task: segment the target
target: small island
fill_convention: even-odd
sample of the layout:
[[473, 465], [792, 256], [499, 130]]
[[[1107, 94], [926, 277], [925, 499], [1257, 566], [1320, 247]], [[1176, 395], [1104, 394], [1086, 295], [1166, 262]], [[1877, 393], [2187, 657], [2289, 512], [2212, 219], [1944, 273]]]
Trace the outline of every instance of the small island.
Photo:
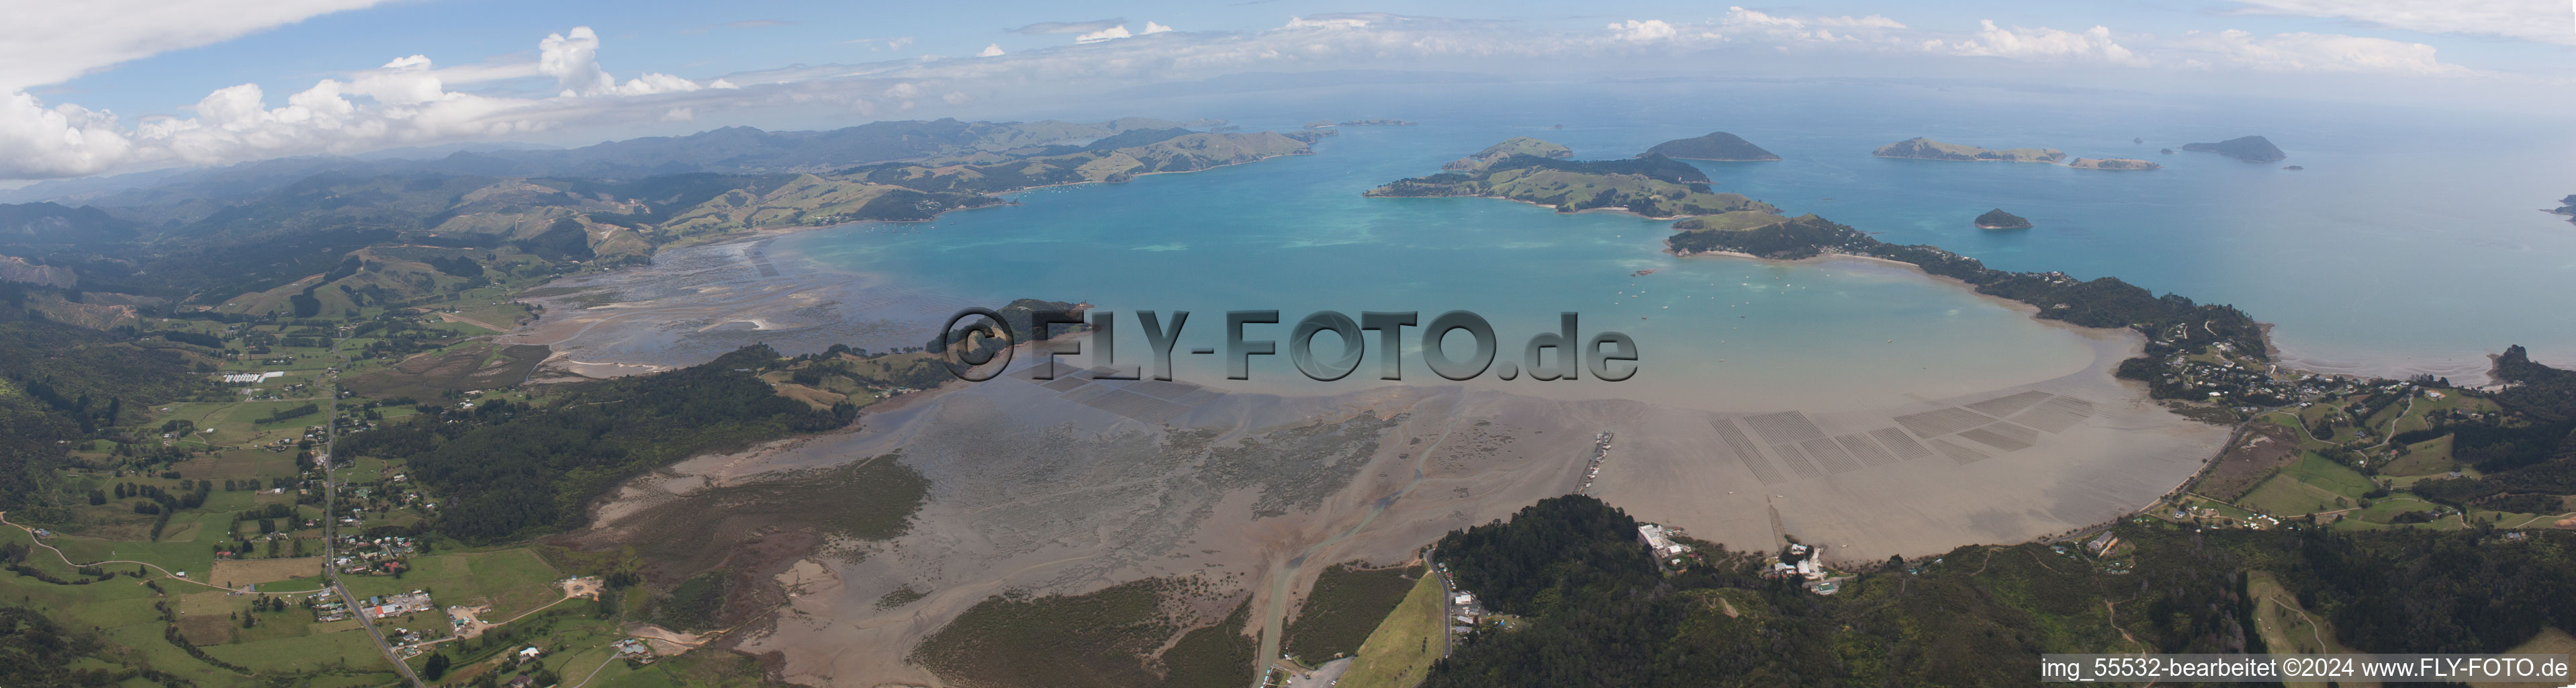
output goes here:
[[1319, 120], [1308, 122], [1302, 126], [1308, 128], [1375, 126], [1413, 126], [1419, 124], [1415, 122], [1390, 118], [1378, 118], [1376, 119], [1364, 119], [1335, 122], [1327, 120]]
[[1714, 132], [1703, 136], [1669, 141], [1655, 145], [1637, 157], [1659, 155], [1679, 159], [1726, 161], [1778, 161], [1780, 157], [1735, 135], [1725, 132]]
[[2069, 167], [2085, 169], [2120, 170], [2152, 170], [2161, 169], [2161, 165], [2153, 162], [2134, 159], [2112, 158], [2098, 158], [2092, 159], [2078, 158], [2068, 164]]
[[2262, 136], [2251, 135], [2214, 143], [2192, 143], [2184, 146], [2182, 150], [2220, 153], [2246, 162], [2257, 163], [2266, 163], [2285, 159], [2287, 155]]
[[1467, 171], [1481, 170], [1494, 162], [1516, 155], [1525, 155], [1553, 159], [1571, 158], [1572, 150], [1562, 145], [1530, 137], [1515, 137], [1493, 145], [1473, 155], [1443, 165], [1442, 170]]
[[1696, 167], [1658, 154], [1633, 159], [1580, 161], [1560, 160], [1571, 150], [1557, 144], [1525, 137], [1509, 140], [1443, 167], [1449, 171], [1424, 177], [1397, 180], [1362, 194], [1368, 197], [1493, 197], [1549, 206], [1560, 212], [1613, 209], [1653, 218], [1711, 215], [1750, 210], [1776, 214], [1777, 208], [1739, 194], [1711, 192], [1708, 177]]
[[1878, 157], [1965, 161], [1991, 161], [2057, 163], [2066, 157], [2062, 151], [2055, 149], [2018, 148], [1996, 150], [1936, 141], [1920, 137], [1883, 146], [1872, 153]]
[[2307, 169], [2300, 165], [2291, 165], [2280, 168], [2280, 169], [2291, 171], [2298, 171]]
[[2169, 155], [2175, 154], [2175, 150], [2170, 148], [2163, 148], [2159, 150], [2160, 154]]
[[2033, 226], [2027, 219], [2011, 214], [1997, 208], [1975, 218], [1974, 223], [1977, 228], [1986, 230], [2027, 229]]

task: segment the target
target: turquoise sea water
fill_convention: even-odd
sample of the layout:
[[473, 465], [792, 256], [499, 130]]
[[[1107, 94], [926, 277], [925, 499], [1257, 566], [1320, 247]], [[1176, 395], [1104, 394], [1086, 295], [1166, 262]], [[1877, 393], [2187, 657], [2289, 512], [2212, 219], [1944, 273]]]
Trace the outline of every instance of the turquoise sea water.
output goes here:
[[[2091, 356], [2081, 342], [2004, 306], [1901, 268], [1851, 260], [1796, 266], [1711, 257], [1681, 259], [1659, 252], [1670, 223], [1608, 213], [1561, 215], [1539, 206], [1488, 199], [1371, 199], [1359, 194], [1381, 181], [1435, 169], [1457, 136], [1417, 129], [1360, 129], [1327, 142], [1320, 153], [1190, 174], [1154, 175], [1126, 184], [1065, 187], [1017, 195], [1018, 206], [959, 212], [927, 225], [859, 225], [790, 236], [772, 248], [846, 270], [880, 275], [900, 284], [929, 284], [994, 306], [1024, 296], [1092, 303], [1122, 313], [1121, 363], [1147, 361], [1132, 310], [1191, 311], [1177, 355], [1183, 377], [1238, 388], [1296, 391], [1344, 391], [1377, 384], [1373, 357], [1351, 379], [1329, 384], [1307, 381], [1281, 356], [1257, 357], [1249, 382], [1221, 381], [1223, 356], [1185, 354], [1192, 347], [1222, 347], [1225, 310], [1279, 310], [1285, 323], [1253, 327], [1246, 338], [1285, 340], [1296, 320], [1314, 311], [1416, 311], [1422, 322], [1451, 309], [1471, 310], [1493, 320], [1507, 357], [1566, 310], [1579, 313], [1578, 336], [1619, 330], [1639, 342], [1641, 377], [1627, 382], [1501, 383], [1519, 391], [1588, 398], [1619, 397], [1718, 407], [1848, 401], [1857, 395], [1954, 394], [2050, 377], [2080, 368]], [[1405, 357], [1407, 381], [1436, 383], [1416, 353]], [[1328, 334], [1317, 347], [1319, 358], [1334, 358], [1339, 346]]]
[[[1625, 157], [1659, 141], [1724, 129], [1784, 156], [1779, 163], [1701, 163], [1719, 187], [1878, 233], [1886, 241], [1935, 244], [2008, 269], [2119, 277], [2151, 289], [2240, 306], [2270, 324], [2287, 360], [2318, 369], [2476, 376], [2486, 354], [2520, 342], [2544, 360], [2576, 361], [2576, 227], [2536, 210], [2576, 188], [2566, 165], [2576, 137], [2530, 122], [2455, 113], [2361, 112], [2327, 107], [1876, 85], [1710, 83], [1554, 86], [1539, 98], [1529, 86], [1273, 93], [1206, 97], [1126, 106], [1234, 119], [1250, 128], [1284, 128], [1315, 118], [1402, 117], [1422, 126], [1353, 128], [1316, 146], [1319, 153], [1209, 171], [1016, 194], [1022, 205], [958, 212], [923, 225], [858, 225], [788, 236], [775, 252], [998, 305], [1019, 296], [1088, 301], [1108, 309], [1192, 310], [1180, 348], [1221, 347], [1224, 310], [1279, 309], [1287, 323], [1255, 328], [1254, 338], [1284, 339], [1293, 320], [1315, 310], [1475, 311], [1494, 319], [1507, 355], [1562, 311], [1581, 312], [1583, 334], [1614, 328], [1639, 340], [1649, 385], [1553, 384], [1569, 396], [1843, 398], [1855, 393], [1936, 395], [1994, 388], [2071, 372], [2091, 356], [2080, 341], [2010, 309], [1900, 269], [1847, 261], [1795, 266], [1659, 254], [1668, 223], [1603, 213], [1571, 215], [1494, 199], [1364, 199], [1358, 193], [1388, 180], [1436, 172], [1438, 165], [1508, 136], [1534, 135], [1575, 147], [1578, 158]], [[1967, 145], [2058, 147], [2077, 157], [2142, 157], [2168, 166], [2149, 172], [2081, 170], [2046, 165], [1889, 160], [1868, 155], [1875, 146], [1919, 135]], [[2157, 148], [2263, 133], [2291, 155], [2279, 164], [2248, 164], [2206, 153], [2156, 154]], [[1373, 383], [1374, 357], [1349, 381], [1316, 387], [1277, 356], [1255, 362], [1254, 382], [1296, 389], [1353, 389]], [[2014, 233], [1975, 230], [1967, 220], [1993, 206], [2031, 218], [2039, 227]], [[1122, 363], [1142, 360], [1143, 340], [1130, 318], [1121, 337]], [[1222, 357], [1181, 355], [1184, 374], [1214, 377]], [[1410, 356], [1408, 379], [1429, 377]]]

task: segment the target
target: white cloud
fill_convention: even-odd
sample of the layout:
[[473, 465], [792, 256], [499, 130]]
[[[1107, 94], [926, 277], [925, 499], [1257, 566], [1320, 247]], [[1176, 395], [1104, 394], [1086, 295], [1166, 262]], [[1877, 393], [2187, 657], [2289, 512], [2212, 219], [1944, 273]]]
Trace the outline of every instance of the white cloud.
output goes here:
[[382, 0], [210, 0], [176, 3], [147, 0], [91, 0], [80, 2], [47, 2], [40, 0], [23, 0], [7, 3], [7, 21], [0, 21], [0, 92], [59, 83], [120, 63], [168, 51], [211, 44], [325, 14], [375, 5]]
[[1627, 20], [1623, 24], [1615, 23], [1607, 25], [1618, 39], [1629, 41], [1654, 41], [1672, 38], [1679, 33], [1673, 25], [1661, 20], [1650, 19], [1642, 22], [1635, 20]]
[[[1732, 5], [1718, 23], [1719, 28], [1729, 34], [1760, 37], [1782, 42], [1857, 42], [1861, 40], [1855, 31], [1874, 35], [1909, 27], [1878, 14], [1855, 18], [1847, 15], [1830, 17], [1798, 17], [1773, 14]], [[1808, 28], [1812, 26], [1846, 29], [1844, 33], [1836, 34], [1829, 28]]]
[[1137, 35], [1146, 35], [1174, 31], [1171, 27], [1147, 20], [1145, 29]]
[[1863, 17], [1840, 16], [1836, 17], [1819, 17], [1812, 20], [1816, 24], [1827, 26], [1869, 29], [1905, 29], [1910, 27], [1879, 14], [1871, 14]]
[[[540, 53], [537, 68], [539, 73], [557, 79], [563, 97], [610, 95], [646, 95], [697, 90], [703, 86], [687, 79], [662, 73], [645, 73], [622, 84], [601, 69], [597, 62], [598, 36], [589, 26], [577, 26], [565, 34], [550, 34], [539, 43]], [[427, 59], [419, 58], [424, 66]]]
[[1293, 29], [1302, 28], [1356, 29], [1369, 27], [1377, 18], [1366, 15], [1342, 14], [1317, 15], [1293, 17], [1283, 28]]
[[[705, 84], [667, 74], [645, 73], [620, 84], [597, 64], [598, 36], [586, 26], [540, 40], [538, 60], [524, 65], [484, 65], [454, 70], [438, 70], [426, 55], [398, 57], [375, 69], [351, 72], [346, 80], [323, 79], [306, 89], [286, 95], [284, 106], [270, 108], [265, 90], [253, 83], [215, 89], [191, 107], [194, 117], [152, 117], [126, 128], [114, 114], [69, 104], [51, 106], [20, 90], [0, 100], [0, 151], [0, 178], [46, 178], [87, 175], [126, 167], [167, 164], [219, 164], [284, 155], [320, 153], [348, 154], [388, 147], [546, 131], [568, 120], [604, 114], [592, 101], [632, 100], [641, 105], [635, 116], [673, 121], [694, 120], [697, 110], [687, 103], [653, 104], [654, 98], [694, 92], [731, 92], [736, 85], [721, 79]], [[449, 91], [446, 76], [464, 77], [464, 81], [539, 75], [554, 79], [561, 92], [550, 99], [497, 97]]]
[[596, 59], [596, 52], [599, 42], [596, 33], [587, 26], [576, 26], [568, 34], [550, 34], [540, 42], [539, 72], [557, 79], [565, 96], [603, 93], [614, 88], [614, 79], [599, 68]]
[[1004, 50], [996, 43], [990, 44], [976, 55], [978, 57], [998, 57], [1006, 54]]
[[2566, 0], [2237, 0], [2248, 6], [2241, 12], [2349, 19], [2367, 25], [2431, 33], [2494, 37], [2558, 44], [2576, 44], [2576, 14]]
[[2047, 61], [2089, 61], [2128, 65], [2145, 65], [2147, 61], [2128, 48], [2114, 41], [2108, 28], [2099, 25], [2080, 33], [2043, 27], [2027, 28], [2016, 26], [2009, 30], [1998, 27], [1992, 20], [1981, 20], [1981, 28], [1972, 39], [1950, 46], [1950, 52], [1961, 55], [2003, 57], [2024, 60]]
[[2378, 38], [2298, 32], [2259, 37], [2243, 31], [2229, 30], [2215, 33], [2192, 32], [2176, 43], [2179, 47], [2201, 50], [2212, 56], [2198, 59], [2202, 65], [2227, 64], [2262, 71], [2289, 72], [2368, 72], [2423, 75], [2467, 74], [2469, 70], [2437, 61], [2433, 46]]
[[1756, 10], [1751, 10], [1737, 6], [1730, 6], [1728, 12], [1721, 21], [1722, 26], [1732, 29], [1803, 29], [1804, 22], [1793, 17], [1775, 16]]
[[1074, 41], [1078, 44], [1087, 44], [1131, 37], [1129, 31], [1121, 24], [1096, 31], [1078, 35]]

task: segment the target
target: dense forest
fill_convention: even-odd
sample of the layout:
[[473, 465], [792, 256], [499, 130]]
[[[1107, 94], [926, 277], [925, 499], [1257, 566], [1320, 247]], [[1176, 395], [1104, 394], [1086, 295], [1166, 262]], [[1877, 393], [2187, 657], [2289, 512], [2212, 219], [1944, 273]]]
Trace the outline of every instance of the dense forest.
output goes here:
[[405, 460], [414, 476], [450, 496], [435, 524], [440, 533], [471, 542], [493, 542], [577, 523], [581, 504], [622, 479], [700, 452], [738, 448], [760, 440], [843, 427], [856, 416], [856, 408], [845, 402], [825, 411], [779, 395], [756, 375], [782, 366], [781, 356], [762, 344], [728, 353], [706, 364], [667, 372], [574, 385], [547, 407], [532, 407], [494, 400], [475, 409], [422, 413], [416, 421], [350, 435], [343, 440], [343, 454]]
[[1480, 594], [1494, 611], [1522, 617], [1516, 629], [1482, 628], [1435, 668], [1425, 686], [1960, 686], [2037, 685], [2039, 654], [2054, 652], [2263, 652], [2260, 636], [2253, 631], [2248, 571], [2266, 571], [2310, 610], [2328, 618], [2345, 645], [2372, 652], [2496, 652], [2521, 643], [2545, 625], [2576, 625], [2576, 533], [2544, 532], [2510, 542], [2489, 531], [2191, 531], [2159, 523], [2126, 523], [2117, 531], [2136, 548], [2127, 571], [2037, 545], [1963, 547], [1939, 557], [1872, 565], [1829, 598], [1760, 574], [1762, 559], [1699, 542], [1706, 563], [1661, 573], [1638, 543], [1634, 520], [1615, 508], [1583, 495], [1542, 500], [1510, 519], [1451, 533], [1436, 550], [1461, 588]]
[[164, 336], [109, 333], [50, 320], [27, 306], [31, 287], [0, 282], [0, 511], [25, 506], [47, 470], [60, 464], [69, 443], [89, 438], [108, 427], [139, 421], [151, 404], [188, 396], [212, 387], [192, 367], [205, 358], [188, 353], [188, 345]]

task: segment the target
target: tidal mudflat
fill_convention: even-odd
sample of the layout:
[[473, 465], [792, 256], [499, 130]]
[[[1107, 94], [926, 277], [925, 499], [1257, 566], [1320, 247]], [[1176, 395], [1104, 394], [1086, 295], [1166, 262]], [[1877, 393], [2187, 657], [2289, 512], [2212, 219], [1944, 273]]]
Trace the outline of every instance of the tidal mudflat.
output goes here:
[[[1149, 578], [1193, 580], [1210, 590], [1193, 609], [1197, 624], [1214, 624], [1247, 599], [1255, 613], [1247, 633], [1272, 629], [1325, 564], [1341, 561], [1401, 562], [1447, 530], [1496, 519], [1543, 497], [1583, 490], [1630, 507], [1635, 514], [1735, 548], [1767, 548], [1792, 535], [1852, 561], [1941, 552], [1963, 544], [2019, 542], [2115, 517], [2147, 504], [2191, 475], [2225, 438], [2226, 430], [2176, 417], [2108, 374], [2138, 343], [2123, 332], [2092, 332], [2093, 365], [2059, 377], [1945, 398], [1856, 400], [1842, 404], [1731, 413], [1620, 400], [1554, 399], [1459, 386], [1391, 386], [1341, 394], [1295, 396], [1219, 389], [1129, 388], [1140, 383], [1101, 381], [1046, 386], [1014, 376], [948, 390], [865, 418], [855, 432], [692, 460], [636, 483], [603, 509], [600, 528], [613, 529], [641, 504], [785, 473], [892, 455], [928, 481], [927, 499], [902, 537], [850, 547], [827, 547], [778, 575], [787, 606], [765, 631], [739, 640], [739, 650], [781, 653], [789, 678], [839, 686], [934, 681], [908, 654], [947, 622], [994, 595], [1073, 595]], [[1614, 445], [1587, 487], [1586, 470], [1602, 431]], [[1116, 394], [1163, 400], [1183, 410], [1106, 401]]]

